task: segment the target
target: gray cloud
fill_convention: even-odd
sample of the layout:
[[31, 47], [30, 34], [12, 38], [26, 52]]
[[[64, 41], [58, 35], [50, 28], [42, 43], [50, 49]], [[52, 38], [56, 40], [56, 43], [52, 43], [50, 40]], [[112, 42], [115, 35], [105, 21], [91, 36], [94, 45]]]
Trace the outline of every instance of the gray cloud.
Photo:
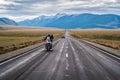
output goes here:
[[[40, 3], [49, 2], [53, 2], [58, 1], [60, 0], [10, 0], [15, 3], [26, 4], [27, 4]], [[5, 1], [10, 1], [8, 0], [7, 0]]]
[[45, 15], [51, 15], [59, 13], [75, 14], [82, 13], [92, 13], [107, 14], [107, 13], [116, 14], [120, 15], [120, 1], [118, 0], [0, 0], [0, 17], [7, 17], [17, 20], [17, 21], [22, 20], [28, 18], [32, 18], [36, 16]]

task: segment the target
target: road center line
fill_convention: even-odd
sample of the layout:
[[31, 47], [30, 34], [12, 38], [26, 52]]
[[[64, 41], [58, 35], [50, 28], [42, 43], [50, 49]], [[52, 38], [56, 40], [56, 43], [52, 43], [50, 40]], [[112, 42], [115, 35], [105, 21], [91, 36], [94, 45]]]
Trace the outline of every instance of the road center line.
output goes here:
[[66, 53], [66, 58], [68, 58], [68, 53]]
[[66, 60], [66, 70], [68, 70], [69, 64], [68, 65], [68, 60]]
[[66, 53], [65, 57], [66, 55], [66, 69], [67, 71], [69, 66], [68, 59], [68, 53]]
[[60, 50], [60, 53], [62, 53], [65, 43], [64, 41], [63, 45]]

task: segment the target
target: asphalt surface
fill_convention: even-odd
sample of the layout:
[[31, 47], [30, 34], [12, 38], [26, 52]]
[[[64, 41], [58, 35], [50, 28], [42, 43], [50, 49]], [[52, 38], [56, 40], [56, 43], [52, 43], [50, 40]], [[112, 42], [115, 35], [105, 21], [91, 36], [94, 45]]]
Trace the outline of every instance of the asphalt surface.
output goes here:
[[96, 47], [89, 44], [81, 40], [78, 40], [71, 37], [66, 32], [66, 37], [67, 38], [58, 40], [53, 43], [53, 50], [52, 50], [48, 52], [44, 49], [44, 46], [40, 46], [40, 47], [32, 51], [27, 52], [22, 55], [16, 57], [2, 63], [0, 63], [0, 80], [120, 80], [120, 58], [109, 53]]

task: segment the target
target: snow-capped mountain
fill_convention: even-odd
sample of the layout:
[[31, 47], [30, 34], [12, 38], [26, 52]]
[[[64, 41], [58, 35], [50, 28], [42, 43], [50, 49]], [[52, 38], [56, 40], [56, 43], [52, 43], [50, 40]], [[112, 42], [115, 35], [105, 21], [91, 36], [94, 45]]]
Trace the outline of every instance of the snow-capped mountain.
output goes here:
[[40, 16], [36, 18], [29, 20], [25, 20], [17, 23], [20, 25], [25, 26], [39, 26], [48, 27], [63, 28], [73, 29], [78, 28], [84, 29], [91, 28], [100, 28], [111, 29], [120, 28], [120, 17], [119, 15], [109, 14], [97, 15], [99, 14], [92, 14], [87, 13], [83, 14], [74, 14], [70, 15], [66, 14], [57, 14], [53, 16]]

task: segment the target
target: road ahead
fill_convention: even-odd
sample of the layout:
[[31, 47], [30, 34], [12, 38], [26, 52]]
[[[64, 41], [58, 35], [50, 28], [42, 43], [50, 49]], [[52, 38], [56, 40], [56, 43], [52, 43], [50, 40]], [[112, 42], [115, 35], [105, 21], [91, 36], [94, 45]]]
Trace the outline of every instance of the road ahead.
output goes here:
[[2, 63], [0, 63], [0, 80], [120, 80], [120, 58], [113, 55], [87, 43], [81, 40], [78, 40], [71, 37], [66, 33], [66, 37], [65, 39], [61, 39], [54, 42], [54, 47], [53, 51], [47, 52], [44, 50], [44, 46], [42, 45], [39, 47], [31, 51], [29, 51], [25, 53], [24, 54], [9, 60]]

